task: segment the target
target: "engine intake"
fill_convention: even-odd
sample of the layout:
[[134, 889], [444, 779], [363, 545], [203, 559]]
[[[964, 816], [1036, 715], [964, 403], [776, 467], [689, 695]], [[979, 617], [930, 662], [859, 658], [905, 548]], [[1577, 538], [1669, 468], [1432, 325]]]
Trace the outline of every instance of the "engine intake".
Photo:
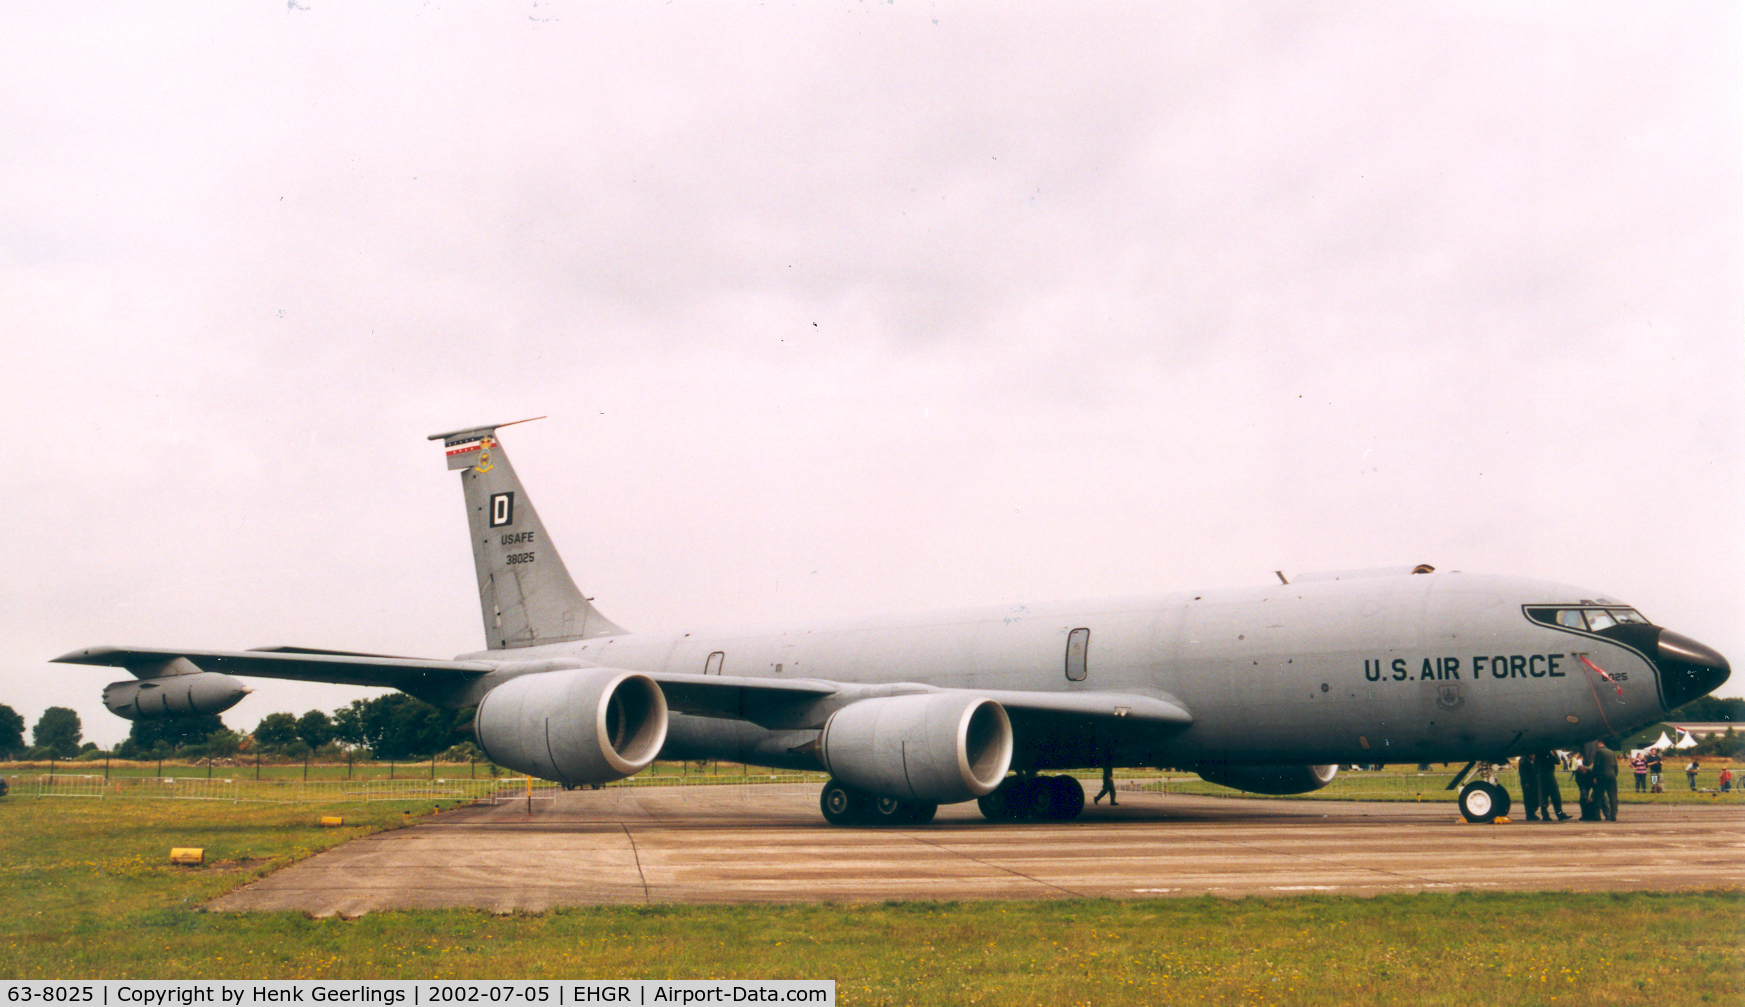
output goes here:
[[251, 692], [241, 681], [223, 674], [211, 672], [192, 673], [113, 683], [103, 688], [103, 703], [113, 713], [128, 720], [147, 720], [175, 716], [222, 713], [235, 705]]
[[481, 747], [493, 762], [531, 776], [571, 784], [601, 784], [634, 775], [654, 761], [667, 736], [668, 710], [664, 695], [653, 679], [638, 673], [605, 668], [592, 668], [530, 674], [516, 677], [488, 692], [478, 706], [473, 729]]
[[1278, 795], [1289, 795], [1309, 792], [1323, 788], [1332, 781], [1337, 771], [1337, 765], [1232, 765], [1225, 763], [1201, 763], [1194, 768], [1201, 778], [1213, 783], [1257, 794]]
[[1004, 708], [990, 699], [959, 693], [931, 693], [863, 700], [834, 712], [820, 735], [820, 753], [828, 771], [841, 782], [875, 795], [917, 803], [942, 804], [971, 800], [992, 792], [1006, 776], [1014, 751], [1011, 725]]

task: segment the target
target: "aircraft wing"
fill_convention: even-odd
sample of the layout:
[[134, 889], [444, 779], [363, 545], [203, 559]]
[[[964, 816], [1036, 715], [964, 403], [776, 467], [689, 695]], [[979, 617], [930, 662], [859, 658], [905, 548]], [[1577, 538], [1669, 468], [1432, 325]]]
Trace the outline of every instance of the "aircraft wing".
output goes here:
[[83, 648], [55, 658], [55, 662], [125, 668], [139, 678], [157, 678], [169, 663], [184, 658], [202, 671], [259, 677], [414, 690], [421, 686], [461, 684], [495, 669], [495, 665], [483, 662], [432, 660], [284, 647], [245, 651], [213, 651], [184, 649], [101, 647]]
[[1005, 690], [949, 689], [918, 683], [853, 684], [817, 679], [791, 679], [657, 672], [648, 674], [660, 685], [671, 710], [694, 715], [748, 720], [769, 728], [820, 728], [830, 712], [855, 702], [891, 696], [944, 692], [965, 692], [995, 700], [1017, 721], [1036, 723], [1066, 719], [1083, 723], [1102, 721], [1135, 729], [1164, 727], [1183, 728], [1194, 722], [1191, 714], [1175, 702], [1153, 696], [1099, 691], [1061, 692]]
[[[856, 702], [890, 696], [953, 691], [969, 692], [1001, 703], [1022, 733], [1027, 724], [1041, 733], [1093, 729], [1099, 724], [1128, 731], [1186, 727], [1194, 721], [1190, 713], [1169, 699], [1139, 694], [1093, 691], [952, 690], [919, 683], [858, 684], [816, 679], [796, 679], [652, 672], [673, 711], [700, 716], [746, 720], [771, 729], [818, 729], [834, 710]], [[235, 675], [397, 689], [426, 697], [454, 695], [457, 687], [505, 666], [500, 662], [438, 660], [285, 647], [241, 651], [91, 646], [57, 657], [55, 662], [125, 668], [141, 680], [196, 670]], [[179, 670], [171, 666], [179, 660], [186, 662]]]
[[1013, 716], [1055, 716], [1113, 720], [1135, 725], [1185, 727], [1193, 724], [1193, 717], [1185, 708], [1169, 700], [1145, 695], [1095, 691], [1073, 692], [1053, 692], [986, 690], [970, 690], [999, 702]]

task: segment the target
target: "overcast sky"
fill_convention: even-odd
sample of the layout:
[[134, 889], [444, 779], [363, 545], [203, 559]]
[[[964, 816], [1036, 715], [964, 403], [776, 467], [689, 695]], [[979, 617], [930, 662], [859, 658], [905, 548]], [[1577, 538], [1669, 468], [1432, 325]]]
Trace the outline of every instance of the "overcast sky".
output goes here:
[[[605, 613], [632, 630], [808, 620], [877, 612], [1264, 583], [1286, 573], [1401, 563], [1542, 577], [1604, 591], [1739, 661], [1745, 653], [1745, 325], [1738, 4], [1121, 4], [1077, 5], [597, 3], [9, 5], [0, 10], [0, 404], [13, 443], [0, 558], [0, 698], [34, 722], [47, 705], [73, 706], [99, 744], [127, 734], [98, 698], [118, 671], [48, 664], [48, 657], [95, 643], [234, 648], [286, 644], [446, 658], [484, 645], [457, 478], [427, 433], [549, 413], [502, 438], [568, 565]], [[259, 681], [226, 723], [246, 730], [268, 712], [334, 708], [368, 691]]]

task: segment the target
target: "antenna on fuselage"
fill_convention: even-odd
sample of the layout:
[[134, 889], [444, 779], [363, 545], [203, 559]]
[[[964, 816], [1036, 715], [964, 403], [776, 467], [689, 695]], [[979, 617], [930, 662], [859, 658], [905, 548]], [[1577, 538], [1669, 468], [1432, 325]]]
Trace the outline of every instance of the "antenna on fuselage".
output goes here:
[[1282, 584], [1289, 586], [1289, 581], [1281, 571], [1275, 571]]

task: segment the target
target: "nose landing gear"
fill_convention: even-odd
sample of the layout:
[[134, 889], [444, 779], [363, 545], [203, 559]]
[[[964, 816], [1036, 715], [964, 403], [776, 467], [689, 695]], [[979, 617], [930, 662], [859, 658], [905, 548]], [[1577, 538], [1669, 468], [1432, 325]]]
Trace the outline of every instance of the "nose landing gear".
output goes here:
[[1458, 805], [1464, 819], [1470, 823], [1488, 824], [1500, 817], [1506, 816], [1511, 804], [1511, 799], [1507, 790], [1497, 784], [1481, 781], [1476, 781], [1466, 785], [1459, 793]]

